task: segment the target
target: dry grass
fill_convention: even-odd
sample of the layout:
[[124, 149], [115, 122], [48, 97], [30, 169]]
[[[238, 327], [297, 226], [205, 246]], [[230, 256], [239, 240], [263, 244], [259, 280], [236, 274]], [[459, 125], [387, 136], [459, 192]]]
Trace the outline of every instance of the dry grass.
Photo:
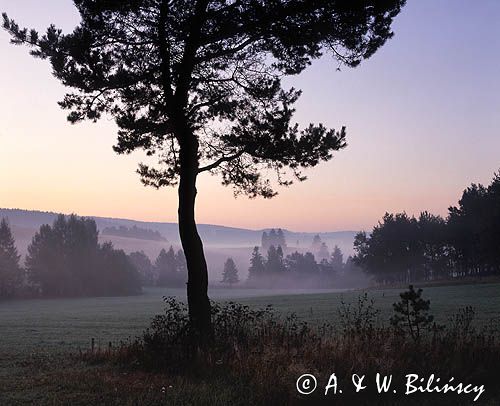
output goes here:
[[[231, 404], [329, 404], [336, 401], [342, 404], [412, 404], [470, 404], [474, 396], [438, 395], [420, 395], [404, 396], [402, 392], [378, 395], [375, 390], [374, 378], [377, 373], [394, 375], [393, 387], [404, 388], [404, 376], [411, 372], [427, 377], [432, 373], [446, 381], [453, 375], [456, 381], [484, 385], [487, 389], [480, 401], [499, 402], [500, 394], [496, 380], [496, 372], [500, 366], [500, 345], [494, 332], [485, 328], [477, 332], [471, 325], [473, 314], [462, 311], [446, 328], [429, 331], [417, 342], [407, 335], [387, 327], [377, 326], [374, 320], [378, 312], [370, 310], [369, 302], [362, 302], [361, 308], [344, 309], [342, 328], [338, 329], [328, 325], [313, 328], [291, 316], [285, 319], [278, 318], [271, 309], [256, 311], [234, 303], [214, 307], [215, 342], [208, 348], [200, 352], [190, 342], [187, 315], [182, 304], [172, 299], [167, 302], [166, 314], [157, 317], [141, 339], [115, 349], [82, 354], [80, 358], [92, 363], [112, 364], [133, 374], [146, 372], [152, 377], [165, 376], [191, 383], [201, 382], [225, 393], [230, 392]], [[294, 382], [304, 373], [313, 373], [318, 379], [318, 389], [308, 397], [297, 394]], [[324, 397], [324, 387], [334, 371], [343, 389], [342, 395]], [[350, 377], [355, 373], [368, 376], [365, 381], [371, 383], [367, 389], [355, 394]], [[369, 319], [361, 322], [359, 318]]]

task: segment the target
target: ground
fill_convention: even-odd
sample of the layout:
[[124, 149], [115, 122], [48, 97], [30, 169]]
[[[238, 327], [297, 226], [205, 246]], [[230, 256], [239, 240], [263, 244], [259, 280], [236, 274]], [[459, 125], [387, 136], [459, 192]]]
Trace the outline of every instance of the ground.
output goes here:
[[[138, 372], [134, 373], [121, 372], [104, 365], [89, 365], [68, 356], [89, 349], [93, 337], [96, 347], [106, 348], [110, 341], [113, 345], [134, 337], [147, 327], [152, 316], [161, 312], [163, 308], [161, 299], [163, 295], [184, 297], [184, 290], [146, 289], [142, 296], [74, 299], [50, 299], [2, 302], [0, 306], [0, 405], [23, 404], [159, 404], [168, 398], [168, 404], [201, 404], [199, 399], [206, 399], [207, 404], [237, 404], [222, 381], [201, 382], [186, 382], [164, 377], [146, 378]], [[338, 308], [342, 300], [348, 303], [354, 303], [363, 291], [333, 292], [308, 291], [282, 292], [259, 290], [216, 289], [211, 291], [211, 297], [215, 300], [235, 300], [252, 306], [263, 307], [270, 304], [282, 314], [296, 312], [299, 318], [318, 324], [327, 321], [334, 324], [338, 319]], [[424, 296], [431, 300], [431, 310], [440, 323], [445, 323], [460, 307], [472, 305], [476, 312], [476, 325], [485, 325], [494, 320], [496, 325], [500, 324], [500, 284], [480, 284], [432, 287], [424, 288]], [[392, 310], [392, 304], [398, 300], [399, 289], [369, 290], [368, 295], [375, 300], [375, 306], [381, 309], [380, 320], [387, 320]], [[214, 384], [220, 387], [214, 391]]]

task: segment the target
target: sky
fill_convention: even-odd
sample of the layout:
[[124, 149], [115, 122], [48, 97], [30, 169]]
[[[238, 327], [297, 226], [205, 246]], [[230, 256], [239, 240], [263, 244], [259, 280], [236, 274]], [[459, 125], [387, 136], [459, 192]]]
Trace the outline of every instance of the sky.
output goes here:
[[[308, 181], [278, 189], [280, 195], [270, 200], [233, 197], [232, 189], [221, 186], [218, 178], [205, 174], [198, 179], [197, 222], [249, 228], [281, 227], [296, 231], [370, 230], [386, 212], [405, 212], [418, 215], [423, 210], [446, 216], [448, 206], [456, 204], [464, 188], [473, 182], [487, 184], [500, 166], [500, 23], [500, 2], [495, 0], [410, 0], [393, 25], [395, 36], [371, 58], [354, 69], [346, 68], [336, 71], [337, 63], [328, 56], [320, 59], [301, 75], [287, 79], [287, 84], [303, 90], [295, 118], [299, 124], [322, 123], [332, 128], [347, 127], [348, 148], [336, 153], [332, 160], [306, 172]], [[135, 170], [144, 157], [138, 152], [127, 156], [115, 154], [112, 149], [116, 136], [116, 127], [109, 117], [96, 123], [70, 124], [57, 104], [66, 91], [51, 74], [48, 63], [30, 57], [26, 48], [10, 45], [8, 35], [0, 30], [0, 207], [30, 209], [151, 221], [176, 222], [177, 194], [171, 187], [159, 190], [143, 187]], [[5, 11], [21, 25], [41, 29], [52, 23], [69, 32], [80, 20], [71, 1], [0, 0], [0, 11]]]

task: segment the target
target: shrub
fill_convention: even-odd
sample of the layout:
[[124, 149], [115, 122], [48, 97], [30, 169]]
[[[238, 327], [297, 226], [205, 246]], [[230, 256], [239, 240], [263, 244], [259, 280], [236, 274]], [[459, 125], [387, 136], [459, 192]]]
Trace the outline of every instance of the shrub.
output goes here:
[[[172, 375], [191, 383], [195, 382], [230, 388], [236, 393], [240, 404], [246, 404], [251, 393], [251, 404], [300, 404], [301, 400], [293, 384], [303, 373], [312, 373], [324, 382], [333, 371], [341, 382], [350, 382], [352, 373], [374, 376], [378, 373], [394, 375], [395, 387], [403, 385], [404, 376], [410, 371], [424, 376], [432, 374], [445, 378], [452, 375], [463, 381], [479, 382], [489, 388], [489, 396], [500, 397], [492, 371], [500, 365], [500, 348], [496, 335], [472, 329], [473, 309], [461, 309], [452, 319], [456, 321], [443, 330], [433, 329], [433, 320], [428, 313], [431, 304], [421, 298], [422, 292], [410, 288], [409, 292], [401, 293], [401, 303], [395, 305], [396, 316], [405, 315], [417, 335], [401, 334], [397, 328], [377, 325], [379, 312], [374, 303], [367, 295], [360, 296], [356, 305], [343, 304], [341, 311], [341, 330], [328, 325], [313, 328], [293, 314], [281, 318], [270, 306], [259, 311], [237, 303], [212, 303], [212, 314], [214, 338], [203, 351], [196, 347], [191, 337], [188, 314], [185, 304], [173, 298], [165, 298], [165, 313], [154, 318], [149, 329], [135, 341], [104, 352], [85, 353], [85, 358], [98, 361], [115, 360], [125, 369], [131, 368]], [[342, 404], [369, 404], [375, 394], [373, 388], [357, 394], [347, 387], [342, 396]], [[332, 398], [323, 396], [324, 390], [318, 390], [307, 398], [308, 404], [331, 404]], [[420, 394], [413, 404], [432, 404], [432, 395]], [[391, 404], [403, 404], [409, 400], [400, 394], [400, 398], [391, 397]], [[459, 401], [450, 394], [448, 404]], [[421, 334], [425, 330], [434, 330], [434, 335]], [[409, 329], [401, 320], [397, 326]]]
[[362, 295], [358, 296], [357, 305], [355, 306], [350, 303], [346, 303], [342, 297], [341, 301], [341, 305], [338, 311], [340, 319], [340, 323], [343, 331], [346, 334], [354, 333], [357, 334], [368, 333], [372, 332], [376, 325], [380, 310], [375, 307], [375, 303], [373, 298], [369, 299], [366, 292]]

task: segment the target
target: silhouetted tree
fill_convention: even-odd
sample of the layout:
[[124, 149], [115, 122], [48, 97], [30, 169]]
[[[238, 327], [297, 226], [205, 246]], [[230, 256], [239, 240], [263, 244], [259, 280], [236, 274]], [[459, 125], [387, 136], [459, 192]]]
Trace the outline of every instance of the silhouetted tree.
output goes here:
[[260, 253], [258, 247], [254, 247], [250, 261], [250, 266], [248, 274], [248, 281], [254, 281], [262, 278], [266, 269], [265, 261], [264, 257]]
[[141, 292], [141, 286], [140, 275], [135, 267], [123, 250], [115, 250], [111, 242], [107, 242], [100, 246], [99, 253], [99, 259], [97, 265], [99, 277], [95, 285], [95, 292], [100, 295], [106, 295], [110, 294], [117, 295], [124, 295], [137, 294]]
[[421, 274], [423, 279], [428, 280], [437, 278], [448, 277], [451, 267], [449, 255], [450, 249], [448, 242], [448, 233], [446, 221], [442, 217], [431, 214], [425, 211], [420, 214], [417, 225], [418, 227], [418, 233], [417, 238], [421, 246], [421, 250], [423, 257], [422, 261], [423, 268]]
[[343, 263], [343, 254], [339, 247], [335, 244], [332, 254], [331, 253], [330, 263], [334, 271], [339, 272], [342, 270], [344, 264]]
[[400, 282], [418, 279], [418, 272], [422, 267], [423, 256], [422, 247], [418, 239], [418, 222], [414, 217], [410, 217], [405, 213], [392, 214], [386, 213], [382, 221], [375, 227], [369, 237], [364, 233], [358, 233], [355, 238], [354, 247], [356, 254], [354, 258], [357, 264], [370, 273], [374, 274], [379, 281], [392, 282]]
[[114, 227], [107, 227], [102, 230], [102, 235], [111, 235], [132, 238], [148, 240], [159, 241], [167, 241], [158, 231], [148, 229], [140, 228], [135, 225], [130, 228], [124, 226]]
[[357, 265], [356, 264], [352, 256], [348, 256], [348, 258], [347, 258], [343, 268], [345, 273], [348, 274], [355, 271], [360, 270], [359, 266]]
[[305, 180], [300, 170], [330, 159], [333, 152], [345, 147], [345, 131], [328, 130], [322, 125], [311, 125], [302, 130], [292, 123], [293, 106], [301, 93], [295, 89], [283, 90], [281, 80], [284, 75], [297, 75], [324, 53], [331, 53], [341, 65], [354, 66], [370, 56], [392, 36], [391, 23], [404, 4], [405, 0], [369, 0], [358, 2], [315, 0], [266, 1], [260, 0], [182, 0], [173, 2], [166, 0], [74, 0], [82, 20], [71, 34], [64, 34], [52, 25], [42, 37], [34, 30], [23, 30], [4, 14], [4, 27], [11, 35], [14, 43], [33, 45], [32, 56], [50, 59], [54, 75], [65, 85], [75, 89], [75, 93], [68, 94], [60, 104], [70, 111], [69, 120], [74, 123], [86, 119], [97, 121], [104, 113], [113, 116], [119, 128], [116, 148], [117, 153], [128, 153], [136, 149], [144, 149], [148, 155], [158, 154], [162, 168], [139, 167], [143, 182], [156, 187], [179, 185], [179, 231], [188, 266], [188, 304], [192, 326], [205, 336], [211, 333], [210, 306], [207, 294], [208, 280], [207, 267], [194, 216], [197, 176], [204, 172], [220, 173], [224, 185], [234, 185], [236, 193], [267, 197], [275, 196], [269, 180], [261, 175], [260, 168], [275, 170], [279, 185], [291, 185], [291, 180], [283, 175], [288, 167], [296, 180]]
[[283, 230], [280, 228], [279, 228], [276, 233], [276, 244], [274, 245], [282, 247], [283, 250], [286, 250], [287, 247], [286, 240]]
[[10, 298], [19, 293], [23, 280], [22, 270], [19, 264], [20, 254], [19, 256], [9, 225], [5, 219], [0, 220], [0, 299], [5, 298]]
[[328, 248], [328, 247], [325, 242], [322, 242], [318, 251], [316, 254], [316, 258], [317, 257], [319, 261], [326, 260], [328, 260], [330, 255]]
[[143, 286], [154, 286], [156, 278], [154, 268], [148, 256], [142, 251], [137, 251], [129, 254], [130, 261], [133, 264], [140, 275]]
[[457, 207], [449, 207], [448, 225], [450, 242], [453, 247], [453, 252], [457, 276], [466, 276], [485, 275], [495, 273], [500, 273], [500, 172], [495, 174], [490, 185], [486, 186], [473, 184], [464, 191]]
[[316, 263], [314, 255], [312, 253], [308, 252], [304, 254], [298, 252], [294, 252], [286, 257], [285, 262], [286, 267], [288, 272], [291, 272], [295, 276], [306, 277], [310, 277], [316, 274], [318, 270], [318, 264]]
[[232, 258], [228, 258], [225, 263], [224, 266], [221, 283], [228, 284], [231, 288], [233, 284], [235, 284], [239, 282], [238, 271], [235, 264], [233, 259]]
[[274, 248], [281, 247], [283, 251], [287, 248], [286, 239], [284, 233], [282, 229], [271, 229], [268, 234], [267, 232], [263, 232], [262, 237], [262, 249], [267, 251], [272, 246], [276, 247]]
[[162, 249], [159, 254], [155, 262], [155, 270], [158, 276], [157, 285], [167, 287], [174, 287], [179, 286], [178, 266], [175, 252], [172, 246], [170, 246], [169, 250]]
[[411, 284], [408, 290], [400, 294], [401, 302], [394, 303], [393, 306], [395, 314], [391, 317], [390, 322], [399, 332], [404, 333], [408, 332], [415, 341], [419, 341], [422, 330], [427, 330], [431, 327], [434, 320], [434, 316], [429, 314], [430, 306], [430, 301], [421, 298], [422, 293], [422, 289], [415, 290]]
[[72, 215], [68, 217], [61, 215], [56, 218], [52, 226], [43, 224], [34, 236], [31, 243], [28, 247], [28, 254], [26, 258], [26, 266], [29, 282], [38, 287], [41, 294], [45, 296], [86, 296], [115, 294], [119, 295], [134, 294], [140, 292], [140, 280], [135, 268], [123, 251], [114, 250], [111, 243], [105, 243], [101, 247], [98, 243], [98, 231], [94, 220], [82, 218]]
[[276, 273], [283, 272], [285, 269], [283, 258], [283, 252], [280, 246], [277, 248], [272, 244], [267, 253], [267, 258], [265, 264], [266, 273]]
[[321, 238], [319, 235], [315, 235], [313, 238], [312, 245], [311, 247], [313, 251], [317, 252], [320, 250], [322, 242]]

